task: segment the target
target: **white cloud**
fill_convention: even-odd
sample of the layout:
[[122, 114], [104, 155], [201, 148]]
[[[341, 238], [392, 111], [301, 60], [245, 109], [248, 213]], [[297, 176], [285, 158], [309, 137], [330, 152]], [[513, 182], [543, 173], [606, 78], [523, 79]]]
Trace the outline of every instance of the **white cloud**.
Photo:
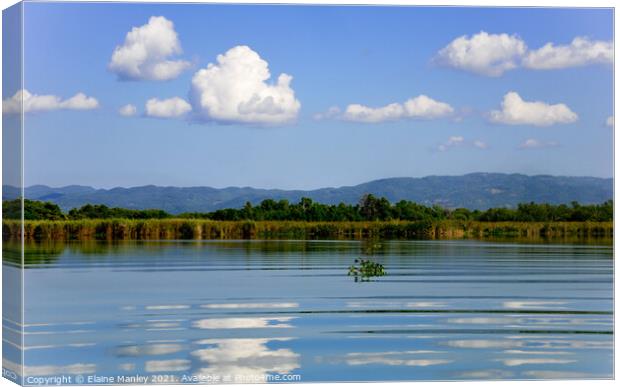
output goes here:
[[287, 348], [281, 348], [271, 349], [272, 342], [287, 342], [290, 338], [229, 338], [227, 339], [209, 339], [198, 341], [196, 345], [206, 345], [206, 348], [196, 350], [190, 353], [196, 358], [197, 363], [206, 365], [197, 369], [195, 374], [202, 375], [209, 375], [220, 380], [227, 375], [239, 376], [245, 382], [251, 381], [254, 383], [266, 381], [267, 374], [289, 374], [294, 370], [300, 367], [299, 361], [300, 355]]
[[131, 104], [129, 104], [122, 106], [119, 110], [119, 114], [126, 117], [133, 116], [136, 114], [137, 110], [135, 106]]
[[441, 352], [420, 350], [422, 351], [402, 351], [380, 352], [356, 353], [348, 353], [345, 357], [347, 364], [351, 366], [383, 365], [394, 366], [406, 366], [423, 367], [446, 364], [453, 362], [453, 360], [437, 358], [419, 358], [420, 355], [425, 356], [436, 356]]
[[161, 100], [154, 98], [148, 100], [145, 107], [145, 114], [150, 117], [165, 118], [171, 118], [183, 116], [192, 110], [191, 105], [186, 101], [178, 97], [175, 97], [167, 99]]
[[460, 136], [452, 136], [448, 138], [448, 139], [445, 143], [441, 144], [436, 148], [441, 152], [447, 151], [450, 148], [460, 145], [464, 143], [464, 137]]
[[275, 83], [267, 83], [271, 76], [267, 62], [248, 46], [236, 46], [217, 57], [217, 64], [210, 63], [207, 67], [196, 72], [192, 80], [192, 103], [197, 114], [201, 119], [228, 122], [271, 124], [281, 124], [295, 120], [301, 105], [295, 97], [294, 91], [290, 86], [293, 77], [284, 73], [280, 74]]
[[458, 37], [438, 52], [434, 59], [435, 63], [446, 66], [488, 76], [500, 76], [506, 71], [520, 67], [539, 70], [557, 69], [590, 65], [591, 64], [613, 63], [613, 41], [593, 41], [586, 37], [575, 37], [569, 45], [556, 45], [551, 42], [536, 50], [528, 50], [527, 46], [523, 40], [516, 35], [500, 34], [490, 34], [482, 30], [480, 33], [471, 36], [465, 35]]
[[347, 106], [343, 115], [343, 119], [349, 121], [371, 123], [376, 123], [385, 121], [396, 120], [403, 118], [405, 111], [402, 104], [398, 103], [393, 103], [382, 107], [374, 108], [358, 104], [351, 104]]
[[577, 37], [568, 45], [555, 45], [552, 43], [548, 43], [539, 49], [531, 51], [523, 58], [523, 66], [527, 68], [536, 69], [557, 69], [582, 66], [593, 64], [608, 63], [613, 63], [613, 42], [593, 41], [584, 37]]
[[[149, 305], [145, 307], [145, 309], [150, 310], [173, 310], [186, 309], [190, 309], [191, 307], [190, 305], [180, 304], [172, 304], [170, 305]], [[156, 101], [158, 100], [156, 99], [151, 99]], [[167, 101], [169, 100], [164, 100]]]
[[614, 127], [614, 116], [609, 116], [606, 121], [606, 125], [609, 127]]
[[468, 71], [487, 76], [501, 76], [505, 71], [517, 68], [520, 57], [524, 55], [527, 49], [526, 45], [517, 35], [499, 34], [490, 34], [482, 30], [481, 32], [470, 37], [466, 35], [457, 38], [445, 47], [439, 51], [435, 59], [438, 64]]
[[185, 348], [182, 345], [173, 343], [156, 343], [158, 344], [136, 345], [131, 345], [123, 346], [117, 349], [117, 354], [121, 356], [135, 357], [152, 356], [166, 355], [180, 352]]
[[99, 105], [98, 101], [94, 97], [89, 97], [82, 93], [79, 93], [66, 100], [60, 102], [59, 106], [61, 109], [82, 110], [88, 110], [93, 109], [98, 107]]
[[481, 149], [486, 149], [488, 148], [488, 144], [486, 142], [479, 140], [475, 140], [473, 143], [474, 147]]
[[97, 99], [87, 96], [81, 92], [76, 94], [68, 99], [64, 100], [57, 96], [53, 95], [40, 95], [32, 94], [25, 89], [17, 91], [12, 97], [3, 100], [3, 113], [8, 114], [20, 114], [23, 100], [23, 113], [58, 110], [62, 109], [73, 110], [88, 110], [97, 108], [99, 105]]
[[296, 317], [242, 317], [236, 318], [213, 318], [198, 320], [193, 323], [194, 327], [201, 329], [232, 329], [277, 328], [290, 328], [294, 327], [290, 323]]
[[366, 106], [358, 104], [351, 104], [347, 106], [344, 112], [341, 116], [344, 120], [356, 122], [373, 123], [406, 119], [431, 119], [444, 117], [453, 113], [454, 109], [447, 103], [437, 101], [425, 95], [421, 95], [414, 98], [409, 99], [402, 104], [398, 103], [393, 103], [382, 107], [376, 108]]
[[172, 22], [161, 16], [157, 17], [153, 16], [149, 20], [147, 24], [139, 27], [133, 27], [131, 31], [127, 33], [123, 45], [117, 46], [112, 55], [109, 65], [109, 69], [118, 75], [119, 79], [146, 80], [167, 80], [176, 78], [180, 73], [190, 67], [190, 63], [183, 60], [173, 60], [169, 58], [182, 53], [180, 42]]
[[564, 104], [556, 104], [552, 105], [538, 101], [531, 102], [525, 101], [520, 97], [518, 93], [511, 91], [504, 96], [501, 110], [494, 110], [489, 113], [489, 120], [494, 123], [516, 125], [550, 126], [556, 124], [566, 124], [576, 122], [579, 116], [572, 111]]
[[314, 114], [313, 118], [316, 120], [320, 120], [337, 118], [340, 117], [341, 113], [341, 109], [337, 106], [331, 106], [326, 112], [318, 113]]
[[428, 119], [444, 117], [453, 113], [454, 109], [449, 104], [437, 101], [425, 95], [420, 95], [420, 96], [407, 100], [403, 105], [405, 109], [406, 117], [409, 118], [421, 118]]
[[522, 144], [520, 144], [519, 148], [524, 149], [531, 149], [544, 148], [553, 147], [557, 146], [557, 142], [552, 141], [548, 142], [543, 142], [537, 139], [531, 138], [525, 140]]

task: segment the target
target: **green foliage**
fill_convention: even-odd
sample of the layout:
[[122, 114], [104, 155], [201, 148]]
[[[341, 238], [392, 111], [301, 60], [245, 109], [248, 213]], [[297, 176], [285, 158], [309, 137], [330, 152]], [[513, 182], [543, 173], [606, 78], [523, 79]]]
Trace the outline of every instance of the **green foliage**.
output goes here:
[[[569, 205], [559, 205], [528, 203], [520, 204], [515, 208], [493, 208], [483, 211], [472, 211], [464, 208], [446, 209], [436, 205], [430, 207], [404, 200], [392, 204], [386, 199], [367, 194], [363, 196], [357, 205], [350, 205], [342, 203], [335, 205], [317, 203], [308, 198], [303, 198], [295, 205], [286, 200], [265, 199], [257, 207], [248, 202], [241, 208], [229, 208], [206, 213], [185, 213], [175, 217], [185, 219], [200, 219], [222, 221], [285, 221], [318, 222], [403, 221], [412, 222], [410, 231], [419, 234], [421, 229], [428, 229], [433, 222], [444, 221], [517, 222], [604, 222], [613, 221], [613, 201], [609, 200], [601, 204], [591, 205], [584, 205], [574, 202]], [[71, 210], [65, 215], [55, 203], [24, 200], [24, 217], [28, 220], [57, 220], [68, 219], [73, 220], [96, 219], [134, 219], [141, 220], [174, 218], [168, 212], [156, 209], [139, 210], [119, 208], [111, 208], [104, 205], [87, 205]], [[9, 219], [20, 219], [22, 202], [18, 199], [3, 202], [4, 218]], [[398, 234], [403, 233], [403, 228], [393, 231]], [[188, 229], [186, 235], [191, 235]]]
[[[355, 259], [355, 264], [350, 266], [349, 269], [348, 276], [355, 276], [356, 282], [358, 279], [366, 280], [372, 277], [381, 276], [387, 275], [383, 265], [373, 261], [369, 260], [359, 259], [361, 260]], [[359, 263], [359, 266], [354, 265]]]
[[93, 205], [89, 204], [77, 209], [73, 209], [69, 211], [68, 218], [76, 220], [83, 219], [160, 219], [171, 218], [171, 215], [162, 210], [154, 209], [138, 210], [119, 208], [110, 208], [104, 205]]
[[613, 201], [609, 200], [601, 204], [595, 205], [581, 205], [576, 202], [572, 202], [570, 206], [564, 204], [558, 205], [529, 203], [521, 204], [515, 209], [497, 208], [493, 208], [480, 213], [475, 219], [479, 221], [505, 221], [528, 222], [579, 222], [592, 221], [597, 222], [613, 220]]
[[[61, 220], [65, 219], [65, 216], [58, 205], [50, 202], [44, 202], [25, 199], [24, 202], [24, 220]], [[3, 217], [7, 219], [21, 219], [22, 204], [20, 199], [14, 199], [16, 200], [3, 201]]]
[[334, 222], [357, 221], [387, 221], [396, 220], [422, 222], [429, 222], [446, 220], [498, 222], [507, 221], [517, 222], [576, 221], [613, 221], [613, 200], [596, 205], [581, 205], [577, 203], [557, 205], [529, 203], [519, 204], [517, 208], [493, 208], [483, 211], [462, 208], [446, 209], [436, 205], [430, 207], [404, 200], [392, 204], [386, 199], [367, 194], [363, 196], [357, 205], [348, 205], [343, 203], [332, 205], [317, 203], [308, 198], [303, 198], [296, 204], [291, 204], [286, 200], [275, 201], [271, 199], [264, 200], [259, 206], [254, 207], [248, 201], [242, 209], [223, 209], [208, 213], [190, 213], [180, 214], [181, 218], [188, 218], [235, 221], [243, 220], [266, 221], [311, 221]]

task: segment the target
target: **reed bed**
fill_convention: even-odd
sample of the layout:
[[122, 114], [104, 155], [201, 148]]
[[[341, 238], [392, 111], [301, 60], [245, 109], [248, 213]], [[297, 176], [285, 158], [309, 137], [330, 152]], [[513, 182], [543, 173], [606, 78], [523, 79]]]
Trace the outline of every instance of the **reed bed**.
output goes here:
[[[491, 222], [469, 221], [420, 221], [416, 222], [400, 221], [324, 222], [280, 221], [217, 221], [198, 219], [154, 219], [146, 220], [124, 219], [94, 219], [88, 220], [36, 221], [24, 221], [23, 236], [26, 240], [154, 240], [177, 239], [209, 240], [218, 239], [357, 239], [376, 238], [399, 239], [446, 239], [500, 237], [539, 238], [561, 238], [568, 237], [591, 238], [613, 238], [613, 222]], [[3, 220], [3, 240], [19, 239], [22, 237], [21, 222], [16, 220]]]

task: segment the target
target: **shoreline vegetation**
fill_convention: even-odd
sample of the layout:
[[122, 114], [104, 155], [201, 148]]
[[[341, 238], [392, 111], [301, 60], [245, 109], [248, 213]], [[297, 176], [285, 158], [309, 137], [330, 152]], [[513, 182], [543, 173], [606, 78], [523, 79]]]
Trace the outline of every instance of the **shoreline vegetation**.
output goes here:
[[24, 200], [24, 213], [23, 236], [21, 224], [21, 200], [3, 201], [3, 240], [18, 240], [22, 238], [34, 241], [57, 240], [147, 240], [183, 239], [187, 240], [232, 239], [451, 239], [479, 238], [562, 239], [613, 239], [613, 202], [609, 201], [598, 205], [557, 205], [529, 203], [520, 205], [516, 209], [494, 208], [483, 211], [463, 209], [445, 209], [438, 206], [429, 207], [406, 201], [391, 204], [386, 199], [365, 195], [357, 205], [323, 205], [304, 198], [297, 204], [290, 204], [286, 201], [266, 200], [254, 208], [249, 202], [242, 209], [226, 209], [213, 212], [172, 215], [160, 210], [137, 210], [107, 207], [102, 205], [87, 205], [64, 214], [54, 203]]
[[[418, 239], [509, 238], [536, 239], [540, 238], [605, 239], [613, 238], [613, 222], [491, 222], [469, 221], [380, 221], [334, 222], [264, 221], [218, 221], [199, 219], [152, 219], [146, 220], [124, 219], [53, 220], [24, 221], [24, 240], [142, 240], [183, 239], [193, 240], [228, 239]], [[21, 222], [16, 220], [3, 220], [3, 240], [21, 239]]]

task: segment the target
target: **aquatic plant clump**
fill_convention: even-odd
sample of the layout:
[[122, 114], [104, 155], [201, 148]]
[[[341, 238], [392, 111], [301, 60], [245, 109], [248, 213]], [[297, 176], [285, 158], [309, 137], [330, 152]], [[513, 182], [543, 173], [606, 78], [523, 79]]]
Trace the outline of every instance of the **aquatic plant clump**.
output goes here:
[[[386, 273], [383, 265], [379, 263], [369, 260], [359, 259], [361, 260], [356, 259], [354, 262], [355, 264], [350, 266], [348, 274], [350, 276], [354, 276], [355, 278], [368, 279], [372, 277], [382, 276], [386, 275]], [[357, 263], [360, 266], [356, 266]]]

